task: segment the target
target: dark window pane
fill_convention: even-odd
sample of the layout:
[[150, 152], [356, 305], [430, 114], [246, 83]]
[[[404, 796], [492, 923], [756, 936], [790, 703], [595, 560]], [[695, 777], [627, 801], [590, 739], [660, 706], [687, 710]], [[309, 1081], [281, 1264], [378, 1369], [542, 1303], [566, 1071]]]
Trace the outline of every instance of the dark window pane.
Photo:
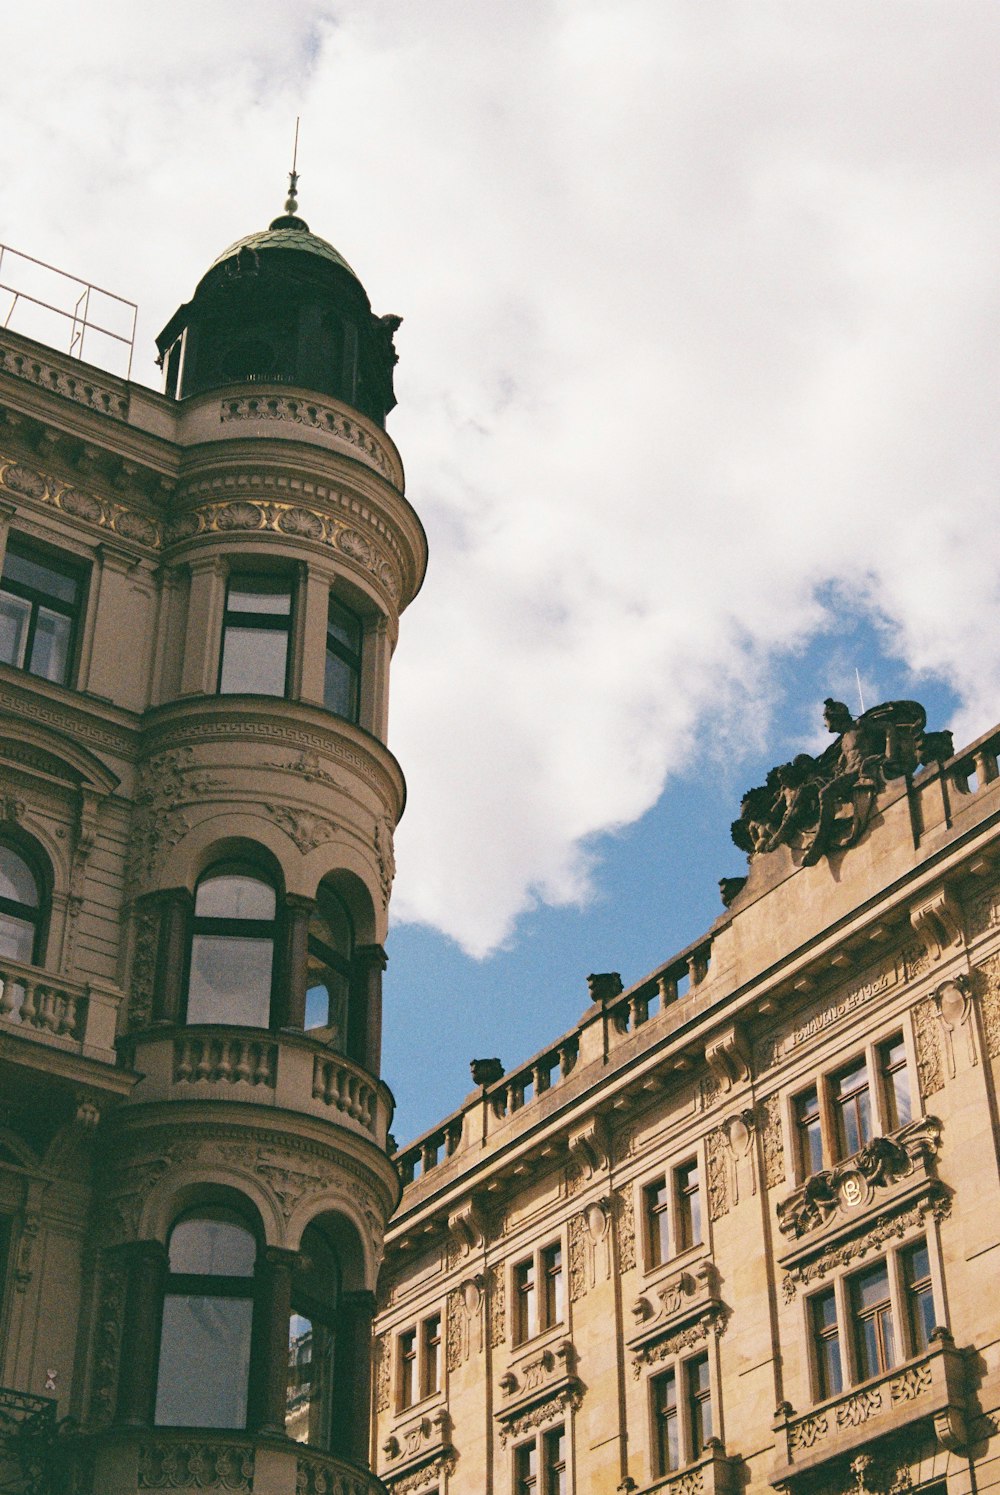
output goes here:
[[348, 610], [330, 598], [328, 613], [328, 635], [354, 654], [359, 654], [361, 642], [361, 627], [360, 620]]
[[158, 1425], [228, 1428], [245, 1427], [251, 1336], [252, 1304], [250, 1299], [191, 1295], [168, 1295], [164, 1301], [155, 1419]]
[[273, 940], [221, 935], [195, 935], [192, 941], [187, 1017], [189, 1023], [218, 1023], [263, 1028], [268, 1027], [273, 953]]
[[0, 897], [30, 907], [37, 907], [39, 903], [38, 888], [34, 877], [24, 860], [8, 846], [0, 844]]
[[275, 917], [276, 899], [274, 890], [270, 884], [248, 875], [234, 874], [224, 874], [205, 878], [199, 885], [195, 906], [196, 916], [248, 920], [271, 920]]
[[5, 592], [0, 592], [0, 661], [20, 668], [24, 666], [31, 607], [29, 602]]
[[253, 1274], [257, 1249], [255, 1238], [250, 1230], [240, 1222], [220, 1216], [205, 1215], [183, 1219], [176, 1224], [170, 1236], [169, 1265], [171, 1273], [247, 1277]]
[[21, 554], [14, 549], [8, 549], [4, 562], [3, 575], [5, 579], [72, 606], [76, 600], [79, 589], [78, 578], [37, 558]]
[[348, 720], [357, 719], [357, 671], [339, 656], [328, 651], [326, 655], [324, 686], [324, 706], [330, 711]]
[[246, 693], [284, 696], [288, 650], [288, 635], [284, 630], [234, 626], [228, 626], [225, 633], [220, 688], [220, 693]]

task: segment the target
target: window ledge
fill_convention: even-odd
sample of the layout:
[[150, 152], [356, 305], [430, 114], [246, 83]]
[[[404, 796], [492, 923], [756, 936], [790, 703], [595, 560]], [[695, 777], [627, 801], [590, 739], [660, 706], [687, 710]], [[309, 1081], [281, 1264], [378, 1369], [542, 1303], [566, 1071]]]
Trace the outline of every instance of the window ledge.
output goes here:
[[563, 1319], [540, 1331], [536, 1334], [512, 1346], [510, 1357], [511, 1363], [516, 1367], [519, 1362], [543, 1349], [551, 1349], [561, 1340], [566, 1340], [568, 1325]]
[[967, 1442], [967, 1412], [964, 1359], [947, 1330], [935, 1329], [930, 1349], [880, 1376], [855, 1386], [800, 1416], [787, 1402], [778, 1409], [773, 1427], [785, 1449], [771, 1475], [772, 1484], [793, 1482], [795, 1478], [878, 1437], [897, 1431], [919, 1421], [931, 1421], [941, 1447], [949, 1451], [963, 1452]]
[[698, 1491], [700, 1495], [737, 1495], [744, 1488], [744, 1481], [741, 1477], [742, 1458], [727, 1456], [721, 1439], [709, 1439], [709, 1451], [681, 1468], [640, 1488], [628, 1479], [618, 1486], [619, 1492], [628, 1492], [632, 1495], [689, 1495], [693, 1491]]
[[682, 1270], [687, 1270], [697, 1272], [701, 1270], [701, 1266], [711, 1255], [708, 1240], [703, 1240], [692, 1246], [688, 1247], [662, 1262], [643, 1268], [643, 1276], [645, 1280], [643, 1292], [653, 1292], [664, 1279]]
[[[390, 1484], [403, 1474], [408, 1474], [433, 1462], [438, 1473], [448, 1461], [453, 1464], [455, 1455], [451, 1442], [452, 1421], [448, 1412], [443, 1406], [431, 1413], [426, 1405], [422, 1415], [417, 1404], [399, 1414], [404, 1424], [395, 1430], [382, 1444], [381, 1451], [383, 1457], [379, 1467], [380, 1477]], [[434, 1395], [440, 1401], [441, 1392]], [[428, 1470], [428, 1481], [432, 1471]]]
[[645, 1366], [651, 1366], [706, 1341], [710, 1333], [720, 1335], [724, 1332], [730, 1312], [720, 1298], [718, 1273], [713, 1263], [703, 1259], [694, 1272], [681, 1271], [663, 1281], [653, 1290], [648, 1290], [637, 1298], [631, 1309], [636, 1325], [625, 1341], [633, 1357], [633, 1374], [637, 1379]]

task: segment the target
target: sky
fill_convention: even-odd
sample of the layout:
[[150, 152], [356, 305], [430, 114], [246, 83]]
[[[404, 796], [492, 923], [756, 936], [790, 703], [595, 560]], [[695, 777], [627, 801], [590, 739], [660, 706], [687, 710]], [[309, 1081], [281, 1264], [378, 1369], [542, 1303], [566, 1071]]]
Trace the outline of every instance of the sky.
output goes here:
[[717, 877], [743, 870], [728, 833], [743, 791], [793, 752], [822, 746], [821, 700], [831, 694], [858, 701], [912, 696], [966, 742], [1000, 717], [998, 468], [1000, 12], [995, 0], [651, 0], [198, 0], [100, 0], [85, 9], [39, 0], [4, 14], [5, 85], [0, 101], [0, 240], [139, 303], [135, 379], [158, 386], [152, 338], [225, 246], [282, 211], [295, 117], [301, 115], [300, 212], [357, 270], [377, 311], [403, 315], [391, 432], [406, 462], [407, 492], [428, 530], [431, 558], [424, 589], [404, 617], [393, 669], [390, 743], [407, 776], [386, 980], [385, 1074], [396, 1095], [399, 1141], [435, 1124], [468, 1093], [470, 1058], [498, 1054], [512, 1068], [573, 1024], [587, 1004], [586, 974], [615, 969], [632, 982], [701, 934], [720, 911]]

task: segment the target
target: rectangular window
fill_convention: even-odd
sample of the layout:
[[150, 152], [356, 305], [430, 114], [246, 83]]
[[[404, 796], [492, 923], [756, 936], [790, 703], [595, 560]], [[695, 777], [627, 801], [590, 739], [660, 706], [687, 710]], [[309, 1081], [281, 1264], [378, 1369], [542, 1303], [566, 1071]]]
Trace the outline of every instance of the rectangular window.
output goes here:
[[0, 585], [0, 661], [56, 683], [69, 683], [83, 592], [83, 573], [81, 568], [69, 561], [32, 550], [11, 539], [7, 548]]
[[537, 1286], [535, 1261], [533, 1257], [515, 1266], [513, 1275], [514, 1287], [514, 1344], [520, 1344], [538, 1333]]
[[850, 1279], [850, 1295], [854, 1345], [858, 1380], [863, 1381], [890, 1369], [896, 1364], [895, 1338], [890, 1297], [888, 1271], [885, 1261]]
[[802, 1176], [806, 1177], [822, 1169], [823, 1159], [822, 1136], [818, 1090], [815, 1086], [796, 1097], [794, 1104], [798, 1153]]
[[566, 1470], [566, 1442], [564, 1430], [561, 1426], [546, 1432], [543, 1436], [543, 1495], [568, 1495], [568, 1488]]
[[561, 1247], [558, 1243], [548, 1247], [542, 1252], [541, 1259], [543, 1290], [544, 1295], [541, 1328], [548, 1328], [563, 1321], [563, 1301], [564, 1285]]
[[435, 1315], [423, 1322], [422, 1329], [422, 1396], [430, 1396], [441, 1389], [441, 1315]]
[[702, 1242], [702, 1231], [700, 1188], [700, 1173], [697, 1161], [693, 1160], [676, 1169], [677, 1221], [677, 1250], [682, 1251]]
[[713, 1434], [712, 1408], [708, 1356], [702, 1355], [687, 1363], [685, 1369], [687, 1384], [688, 1414], [691, 1442], [691, 1454], [694, 1459], [703, 1452], [707, 1441]]
[[292, 606], [292, 588], [290, 578], [236, 575], [230, 578], [227, 591], [218, 692], [284, 696], [287, 692]]
[[644, 1187], [643, 1196], [648, 1265], [652, 1267], [662, 1264], [670, 1257], [669, 1232], [669, 1195], [667, 1181], [664, 1177]]
[[832, 1078], [830, 1084], [836, 1122], [840, 1157], [848, 1157], [855, 1153], [871, 1139], [871, 1108], [867, 1064], [862, 1058]]
[[535, 1439], [520, 1445], [515, 1449], [514, 1460], [514, 1483], [515, 1495], [537, 1495], [537, 1445]]
[[324, 704], [330, 712], [356, 723], [359, 717], [362, 626], [359, 619], [330, 595], [328, 610], [324, 691]]
[[908, 1124], [912, 1118], [911, 1090], [904, 1043], [900, 1034], [880, 1045], [878, 1050], [880, 1075], [888, 1130], [894, 1131]]
[[935, 1316], [928, 1250], [926, 1241], [919, 1241], [902, 1252], [902, 1267], [906, 1298], [908, 1324], [913, 1354], [919, 1354], [927, 1348], [935, 1325]]
[[822, 1400], [840, 1393], [843, 1388], [843, 1380], [838, 1321], [834, 1289], [830, 1289], [815, 1296], [810, 1303], [817, 1399]]
[[399, 1389], [399, 1407], [404, 1410], [417, 1402], [417, 1338], [416, 1330], [409, 1330], [400, 1336], [398, 1343]]
[[654, 1422], [654, 1449], [657, 1475], [661, 1476], [678, 1469], [680, 1461], [680, 1441], [675, 1370], [672, 1369], [652, 1379], [652, 1410]]

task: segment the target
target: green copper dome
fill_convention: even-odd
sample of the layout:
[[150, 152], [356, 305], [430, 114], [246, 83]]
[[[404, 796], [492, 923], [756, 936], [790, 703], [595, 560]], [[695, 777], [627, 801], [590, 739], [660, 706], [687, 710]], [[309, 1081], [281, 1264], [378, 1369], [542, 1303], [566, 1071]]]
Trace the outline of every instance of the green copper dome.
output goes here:
[[291, 215], [285, 215], [274, 220], [268, 229], [252, 233], [235, 242], [213, 262], [213, 269], [246, 248], [254, 252], [272, 249], [292, 250], [315, 255], [345, 270], [354, 278], [358, 278], [352, 268], [338, 251], [327, 241], [309, 231], [308, 226], [304, 221]]

